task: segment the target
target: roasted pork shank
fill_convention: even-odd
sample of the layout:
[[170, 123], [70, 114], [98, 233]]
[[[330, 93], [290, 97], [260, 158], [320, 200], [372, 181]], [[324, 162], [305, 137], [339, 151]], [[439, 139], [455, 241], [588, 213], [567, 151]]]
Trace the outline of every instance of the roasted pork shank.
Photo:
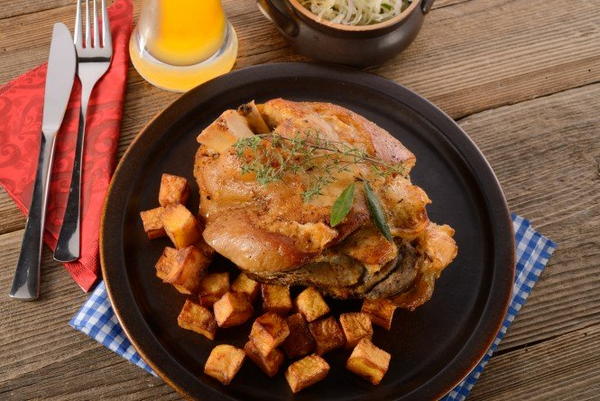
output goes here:
[[[456, 256], [457, 248], [453, 238], [454, 230], [446, 225], [437, 225], [429, 220], [425, 206], [431, 202], [424, 190], [411, 183], [409, 173], [415, 162], [415, 156], [388, 132], [354, 112], [334, 104], [273, 99], [263, 104], [246, 103], [237, 110], [227, 110], [198, 136], [199, 148], [196, 155], [194, 173], [200, 189], [200, 213], [206, 224], [203, 237], [209, 245], [259, 282], [289, 285], [310, 285], [335, 298], [388, 298], [401, 307], [413, 309], [430, 299], [435, 281]], [[305, 157], [314, 158], [315, 167], [296, 171], [292, 169], [272, 180], [259, 180], [256, 171], [243, 166], [252, 158], [252, 145], [240, 150], [238, 144], [257, 135], [263, 143], [279, 139], [294, 144], [311, 144], [315, 151]], [[392, 236], [391, 242], [374, 223], [362, 185], [357, 185], [352, 207], [341, 223], [332, 228], [330, 221], [332, 206], [342, 191], [353, 182], [359, 184], [365, 181], [369, 183], [380, 202]], [[371, 164], [357, 160], [356, 153], [364, 160], [375, 160], [381, 165], [394, 166], [393, 173], [384, 174]], [[307, 163], [283, 155], [281, 165], [267, 166], [277, 170], [284, 163]], [[336, 152], [331, 153], [330, 144], [335, 144]], [[323, 183], [319, 188], [314, 188], [315, 181]], [[337, 163], [330, 162], [336, 156]]]

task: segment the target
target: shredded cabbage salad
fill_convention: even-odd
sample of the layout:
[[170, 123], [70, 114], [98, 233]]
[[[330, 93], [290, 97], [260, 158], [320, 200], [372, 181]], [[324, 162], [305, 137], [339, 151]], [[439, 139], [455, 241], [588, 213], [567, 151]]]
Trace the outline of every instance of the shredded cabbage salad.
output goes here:
[[348, 25], [366, 25], [380, 23], [396, 16], [406, 9], [412, 0], [299, 0], [302, 5], [320, 18], [336, 23]]

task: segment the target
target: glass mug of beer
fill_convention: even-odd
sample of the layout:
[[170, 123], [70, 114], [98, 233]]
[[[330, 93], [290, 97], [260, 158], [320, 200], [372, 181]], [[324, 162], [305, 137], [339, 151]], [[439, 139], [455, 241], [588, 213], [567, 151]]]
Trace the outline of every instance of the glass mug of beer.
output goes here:
[[237, 55], [238, 43], [235, 31], [227, 19], [220, 0], [145, 0], [138, 24], [130, 39], [130, 55], [133, 65], [143, 78], [155, 86], [172, 91], [184, 92], [206, 81], [230, 71], [234, 65]]

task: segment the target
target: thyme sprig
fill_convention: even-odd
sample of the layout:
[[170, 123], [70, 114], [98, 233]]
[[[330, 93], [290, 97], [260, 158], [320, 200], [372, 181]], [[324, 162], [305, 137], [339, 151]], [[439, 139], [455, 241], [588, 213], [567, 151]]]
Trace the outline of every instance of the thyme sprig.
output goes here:
[[362, 164], [368, 165], [376, 175], [385, 177], [393, 174], [406, 175], [407, 171], [402, 164], [392, 164], [371, 156], [363, 150], [343, 142], [329, 140], [324, 138], [317, 132], [298, 133], [292, 138], [284, 137], [273, 133], [261, 134], [239, 139], [233, 146], [237, 156], [241, 161], [241, 167], [242, 173], [255, 173], [257, 182], [263, 185], [276, 181], [282, 181], [287, 174], [308, 173], [309, 181], [307, 187], [302, 194], [302, 198], [306, 203], [316, 196], [321, 195], [324, 187], [336, 181], [336, 174], [349, 171], [353, 165]]

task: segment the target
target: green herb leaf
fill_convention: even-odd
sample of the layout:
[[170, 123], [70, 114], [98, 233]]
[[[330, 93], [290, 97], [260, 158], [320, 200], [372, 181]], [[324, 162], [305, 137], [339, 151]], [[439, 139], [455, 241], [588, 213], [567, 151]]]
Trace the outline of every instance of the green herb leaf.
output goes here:
[[394, 174], [406, 175], [407, 172], [402, 165], [391, 164], [370, 155], [363, 150], [338, 141], [331, 141], [323, 138], [319, 132], [307, 131], [291, 138], [278, 135], [274, 133], [259, 134], [246, 138], [239, 139], [233, 146], [240, 163], [241, 172], [245, 174], [254, 173], [258, 183], [264, 185], [277, 181], [283, 181], [288, 174], [306, 174], [307, 182], [306, 190], [301, 194], [303, 201], [307, 202], [317, 196], [322, 195], [323, 188], [335, 181], [338, 174], [344, 172], [350, 172], [353, 165], [360, 164], [371, 166], [373, 172], [378, 175], [384, 177]]
[[364, 181], [364, 190], [370, 212], [373, 221], [385, 238], [389, 241], [394, 241], [389, 227], [386, 220], [384, 211], [378, 198], [373, 191], [367, 181]]
[[330, 226], [334, 227], [340, 223], [346, 217], [350, 210], [353, 203], [354, 198], [355, 186], [354, 182], [345, 188], [335, 201], [331, 208], [330, 221]]

